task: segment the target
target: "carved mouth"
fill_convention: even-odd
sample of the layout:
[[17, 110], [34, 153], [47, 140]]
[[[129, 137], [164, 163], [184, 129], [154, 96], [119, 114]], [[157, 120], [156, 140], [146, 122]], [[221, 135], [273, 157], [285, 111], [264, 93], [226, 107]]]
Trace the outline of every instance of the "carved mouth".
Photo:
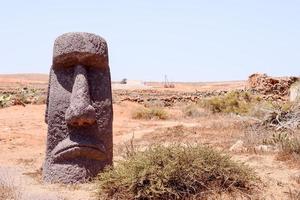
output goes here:
[[53, 150], [54, 161], [64, 161], [71, 160], [77, 158], [86, 158], [94, 160], [102, 160], [106, 159], [105, 148], [103, 145], [82, 144], [81, 144], [76, 143], [74, 144], [70, 144], [62, 147], [58, 146]]

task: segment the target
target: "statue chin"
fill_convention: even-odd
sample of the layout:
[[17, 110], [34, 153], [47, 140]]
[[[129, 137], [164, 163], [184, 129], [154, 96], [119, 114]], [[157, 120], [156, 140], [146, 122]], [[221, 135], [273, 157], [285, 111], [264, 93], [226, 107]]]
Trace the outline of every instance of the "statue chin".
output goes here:
[[[60, 163], [55, 163], [54, 160], [49, 160], [45, 162], [45, 165], [49, 165], [43, 170], [43, 180], [48, 183], [62, 183], [66, 184], [73, 183], [83, 183], [89, 181], [99, 173], [99, 171], [103, 170], [104, 168], [108, 163], [105, 163], [98, 160], [91, 159], [80, 157], [78, 158], [77, 158]], [[51, 174], [51, 176], [48, 175]]]

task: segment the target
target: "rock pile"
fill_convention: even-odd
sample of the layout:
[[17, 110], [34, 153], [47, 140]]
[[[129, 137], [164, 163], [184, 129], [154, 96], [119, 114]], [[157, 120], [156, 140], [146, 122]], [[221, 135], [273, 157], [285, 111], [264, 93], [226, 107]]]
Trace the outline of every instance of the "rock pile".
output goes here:
[[[146, 104], [150, 102], [158, 102], [162, 103], [164, 107], [168, 107], [173, 105], [177, 103], [198, 102], [200, 99], [205, 98], [211, 97], [220, 96], [227, 94], [229, 91], [223, 90], [225, 91], [203, 91], [189, 92], [169, 91], [165, 91], [163, 92], [155, 90], [114, 90], [113, 93], [113, 98], [115, 103], [126, 101], [136, 102], [142, 104]], [[244, 90], [240, 89], [242, 90], [234, 90], [238, 92], [243, 92]]]
[[267, 76], [267, 74], [260, 74], [256, 73], [249, 76], [248, 81], [248, 87], [253, 90], [263, 95], [273, 95], [273, 97], [283, 98], [287, 98], [289, 94], [289, 90], [292, 84], [299, 80], [299, 78], [295, 77], [282, 77], [278, 78]]

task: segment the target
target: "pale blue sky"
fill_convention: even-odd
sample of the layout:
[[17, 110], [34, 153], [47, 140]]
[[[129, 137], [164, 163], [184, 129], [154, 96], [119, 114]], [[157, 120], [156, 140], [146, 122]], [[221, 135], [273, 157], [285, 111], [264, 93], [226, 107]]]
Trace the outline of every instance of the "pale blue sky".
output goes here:
[[0, 73], [48, 73], [51, 64], [53, 43], [55, 38], [63, 33], [74, 31], [90, 32], [98, 34], [108, 41], [111, 72], [113, 80], [119, 80], [123, 78], [133, 79], [162, 81], [166, 73], [171, 81], [198, 81], [237, 80], [246, 79], [252, 72], [263, 72], [274, 76], [295, 75], [300, 75], [300, 1], [292, 0], [197, 0], [178, 1], [174, 0], [137, 0], [117, 1], [87, 0], [83, 1], [67, 0], [35, 1], [31, 0], [21, 1], [12, 0], [8, 1], [2, 0], [0, 6], [0, 48], [1, 62]]

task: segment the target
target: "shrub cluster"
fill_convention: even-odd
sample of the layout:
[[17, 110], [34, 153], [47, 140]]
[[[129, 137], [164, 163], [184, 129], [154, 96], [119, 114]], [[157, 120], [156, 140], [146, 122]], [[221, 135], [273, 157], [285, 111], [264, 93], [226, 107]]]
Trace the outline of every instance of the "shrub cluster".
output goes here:
[[18, 91], [16, 93], [12, 94], [4, 93], [6, 94], [0, 94], [0, 108], [6, 107], [14, 105], [22, 105], [24, 106], [26, 104], [45, 104], [46, 102], [46, 95], [44, 94], [42, 94], [42, 92], [32, 88], [21, 88], [23, 89], [18, 89]]
[[249, 93], [245, 92], [230, 92], [223, 96], [215, 97], [202, 101], [202, 105], [210, 110], [214, 113], [227, 113], [244, 114], [249, 112], [251, 108], [253, 99]]
[[99, 174], [98, 185], [97, 183], [99, 199], [133, 199], [144, 200], [191, 199], [203, 199], [210, 195], [214, 195], [221, 192], [243, 191], [241, 193], [251, 193], [253, 184], [257, 179], [253, 171], [243, 164], [232, 161], [229, 156], [223, 155], [211, 148], [198, 145], [193, 146], [173, 145], [168, 146], [153, 146], [143, 151], [136, 151], [130, 153], [113, 168], [107, 168], [104, 172]]

